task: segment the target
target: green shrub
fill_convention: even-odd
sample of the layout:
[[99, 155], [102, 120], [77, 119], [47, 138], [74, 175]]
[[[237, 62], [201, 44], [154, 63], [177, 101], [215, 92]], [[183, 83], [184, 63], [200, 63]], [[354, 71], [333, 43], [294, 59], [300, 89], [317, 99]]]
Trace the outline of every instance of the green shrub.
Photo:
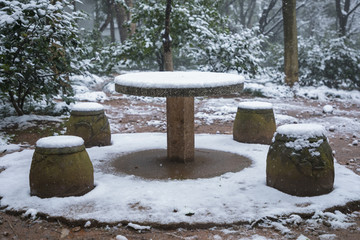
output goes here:
[[301, 85], [324, 85], [333, 88], [360, 88], [360, 50], [353, 48], [346, 38], [321, 39], [320, 41], [313, 38], [299, 40], [299, 60], [300, 82]]
[[78, 31], [76, 20], [82, 18], [81, 14], [75, 12], [71, 13], [64, 10], [65, 6], [71, 6], [68, 0], [57, 1], [51, 0], [24, 0], [20, 1], [16, 0], [11, 1], [5, 0], [0, 0], [0, 95], [10, 101], [19, 116], [24, 114], [24, 106], [26, 102], [30, 100], [39, 101], [45, 100], [50, 103], [54, 96], [61, 95], [66, 102], [71, 101], [72, 89], [69, 77], [70, 74], [78, 71], [81, 67], [78, 62], [74, 60], [74, 56], [80, 52], [80, 43], [78, 37]]

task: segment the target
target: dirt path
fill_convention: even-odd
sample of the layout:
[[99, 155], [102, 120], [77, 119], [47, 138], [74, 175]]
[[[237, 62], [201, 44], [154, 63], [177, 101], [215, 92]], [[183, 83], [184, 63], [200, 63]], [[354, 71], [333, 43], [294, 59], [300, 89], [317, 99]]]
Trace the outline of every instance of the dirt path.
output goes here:
[[[297, 239], [301, 234], [311, 239], [360, 239], [360, 206], [358, 202], [347, 209], [339, 209], [347, 214], [345, 222], [349, 223], [348, 228], [336, 228], [335, 220], [330, 218], [311, 219], [311, 216], [305, 217], [299, 222], [285, 222], [289, 219], [271, 219], [256, 223], [242, 224], [227, 226], [204, 226], [204, 228], [190, 229], [179, 228], [171, 229], [160, 229], [154, 228], [144, 231], [139, 231], [123, 225], [109, 226], [104, 225], [86, 227], [82, 224], [64, 222], [59, 219], [48, 219], [44, 216], [34, 219], [25, 217], [18, 213], [6, 213], [0, 210], [0, 240], [5, 239], [117, 239], [126, 239], [121, 236], [131, 239], [239, 239]], [[336, 110], [331, 114], [322, 114], [322, 108], [324, 104], [313, 101], [298, 99], [285, 103], [291, 107], [286, 107], [283, 101], [266, 99], [273, 102], [275, 111], [282, 123], [290, 122], [297, 119], [324, 123], [329, 130], [329, 141], [338, 162], [360, 175], [360, 146], [353, 143], [360, 138], [360, 130], [348, 125], [360, 119], [360, 106], [339, 102], [331, 102]], [[164, 100], [154, 100], [143, 98], [124, 98], [119, 95], [103, 103], [110, 121], [113, 133], [124, 132], [166, 132], [165, 105]], [[234, 112], [221, 110], [224, 106], [216, 106], [216, 99], [211, 101], [198, 99], [196, 103], [196, 133], [231, 134]], [[37, 139], [49, 133], [49, 131], [61, 132], [64, 126], [58, 123], [50, 122], [40, 122], [44, 126], [40, 132], [36, 130], [39, 123], [34, 127], [19, 131], [15, 125], [1, 130], [15, 135], [13, 143], [22, 143], [25, 147], [34, 145]], [[229, 99], [229, 104], [233, 104], [249, 97], [243, 96], [235, 99]], [[287, 116], [284, 121], [283, 116]]]

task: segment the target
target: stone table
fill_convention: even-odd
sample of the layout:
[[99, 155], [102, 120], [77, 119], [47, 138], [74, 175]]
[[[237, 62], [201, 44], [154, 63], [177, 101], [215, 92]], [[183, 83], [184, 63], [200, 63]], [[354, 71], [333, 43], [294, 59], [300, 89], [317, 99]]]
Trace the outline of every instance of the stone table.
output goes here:
[[242, 91], [244, 79], [241, 75], [221, 73], [201, 72], [139, 72], [120, 75], [115, 78], [115, 90], [120, 93], [141, 96], [166, 97], [167, 131], [167, 159], [183, 162], [194, 161], [194, 97], [199, 96], [217, 96], [226, 95]]

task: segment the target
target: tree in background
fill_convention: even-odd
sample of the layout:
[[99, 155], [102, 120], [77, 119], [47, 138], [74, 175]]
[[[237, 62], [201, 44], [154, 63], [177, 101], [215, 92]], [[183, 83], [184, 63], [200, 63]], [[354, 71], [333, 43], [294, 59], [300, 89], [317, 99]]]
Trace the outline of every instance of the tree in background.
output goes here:
[[[184, 0], [172, 2], [171, 23], [171, 39], [173, 60], [175, 69], [197, 69], [220, 72], [233, 71], [246, 74], [254, 74], [258, 71], [261, 58], [259, 57], [262, 53], [260, 49], [262, 38], [256, 35], [254, 30], [242, 29], [241, 33], [235, 34], [228, 29], [229, 24], [225, 18], [220, 15], [217, 8], [218, 1], [204, 0], [195, 0], [185, 1]], [[145, 0], [143, 1], [138, 1], [133, 9], [133, 20], [137, 25], [135, 33], [124, 43], [123, 48], [127, 66], [139, 69], [153, 69], [164, 70], [164, 62], [163, 36], [164, 30], [163, 25], [165, 18], [166, 1]]]
[[349, 40], [345, 37], [337, 38], [334, 32], [334, 38], [330, 39], [323, 39], [319, 40], [315, 37], [305, 38], [306, 39], [300, 38], [299, 45], [300, 85], [315, 86], [324, 85], [331, 88], [360, 89], [360, 49], [356, 49], [349, 44]]
[[95, 23], [94, 30], [101, 32], [104, 32], [106, 28], [110, 25], [110, 32], [111, 42], [115, 42], [115, 26], [114, 21], [116, 21], [120, 40], [123, 43], [127, 39], [129, 34], [133, 33], [135, 30], [135, 24], [129, 24], [131, 20], [131, 10], [133, 6], [133, 0], [95, 0]]
[[339, 32], [339, 36], [345, 36], [352, 33], [348, 31], [350, 30], [352, 25], [355, 23], [356, 27], [358, 28], [359, 23], [359, 19], [355, 19], [355, 14], [356, 9], [360, 7], [360, 1], [356, 0], [335, 0], [336, 11], [338, 26], [339, 27], [338, 32]]
[[164, 70], [167, 71], [173, 71], [174, 69], [173, 64], [173, 60], [171, 48], [171, 44], [170, 27], [170, 19], [172, 0], [167, 0], [165, 12], [165, 26], [164, 33], [162, 37], [163, 39], [164, 59]]
[[285, 79], [285, 83], [291, 87], [298, 81], [299, 66], [298, 65], [298, 45], [297, 36], [296, 13], [296, 0], [283, 0], [282, 10], [283, 14], [284, 38], [284, 65]]
[[[124, 48], [126, 55], [126, 59], [131, 60], [127, 63], [135, 63], [137, 68], [153, 69], [157, 66], [159, 71], [164, 70], [164, 57], [163, 40], [166, 5], [166, 1], [145, 0], [143, 1], [137, 1], [133, 9], [132, 21], [137, 24], [136, 31], [126, 42]], [[220, 30], [222, 19], [216, 11], [213, 5], [213, 1], [205, 0], [195, 0], [185, 1], [181, 0], [172, 3], [172, 35], [172, 47], [175, 65], [179, 55], [177, 52], [189, 41], [197, 45], [196, 41], [203, 38], [204, 34], [213, 34], [214, 29]]]
[[224, 0], [220, 2], [219, 8], [220, 12], [234, 20], [232, 23], [233, 27], [237, 25], [241, 25], [248, 28], [252, 28], [255, 22], [254, 19], [256, 17], [256, 13], [257, 1], [255, 0], [240, 0], [242, 1], [234, 0]]
[[15, 109], [18, 115], [23, 115], [25, 110], [24, 108], [27, 101], [39, 101], [46, 100], [48, 103], [53, 100], [54, 96], [61, 95], [64, 100], [68, 102], [72, 94], [72, 89], [69, 75], [75, 72], [79, 69], [78, 62], [74, 61], [73, 56], [79, 51], [80, 43], [77, 35], [78, 31], [76, 20], [81, 17], [78, 13], [69, 13], [64, 10], [65, 6], [71, 6], [67, 0], [58, 1], [52, 0], [28, 0], [18, 1], [0, 0], [0, 95], [9, 100]]

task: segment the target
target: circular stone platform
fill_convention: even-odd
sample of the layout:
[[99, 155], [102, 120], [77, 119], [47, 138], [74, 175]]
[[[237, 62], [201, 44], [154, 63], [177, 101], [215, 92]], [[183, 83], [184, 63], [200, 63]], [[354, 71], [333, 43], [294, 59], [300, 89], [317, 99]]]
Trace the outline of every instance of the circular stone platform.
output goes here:
[[[209, 178], [221, 175], [228, 172], [238, 172], [251, 165], [251, 160], [243, 156], [228, 152], [205, 149], [195, 149], [195, 160], [191, 162], [185, 163], [174, 161], [169, 161], [167, 158], [167, 153], [165, 149], [153, 149], [151, 150], [139, 151], [113, 158], [109, 164], [112, 170], [116, 173], [124, 173], [150, 179], [186, 179]], [[102, 170], [106, 171], [107, 167]]]
[[192, 227], [207, 224], [229, 224], [242, 222], [255, 223], [268, 217], [275, 217], [290, 216], [294, 214], [311, 214], [338, 206], [344, 206], [349, 202], [360, 201], [360, 177], [346, 167], [335, 162], [336, 177], [334, 184], [335, 190], [330, 193], [314, 197], [301, 197], [291, 196], [266, 185], [266, 156], [270, 146], [258, 144], [246, 144], [233, 141], [232, 135], [210, 134], [202, 134], [196, 135], [196, 143], [197, 149], [210, 149], [242, 155], [250, 158], [252, 162], [251, 166], [234, 173], [228, 173], [211, 178], [207, 178], [180, 180], [151, 180], [125, 174], [113, 174], [108, 171], [104, 172], [102, 168], [120, 154], [127, 155], [133, 152], [139, 152], [151, 149], [166, 149], [166, 133], [136, 133], [134, 134], [112, 134], [113, 144], [109, 146], [88, 148], [87, 150], [94, 165], [94, 173], [96, 188], [83, 196], [67, 198], [54, 198], [44, 199], [30, 196], [28, 187], [29, 181], [29, 168], [34, 150], [28, 150], [6, 155], [1, 158], [1, 163], [6, 169], [0, 172], [0, 186], [1, 206], [3, 210], [20, 211], [26, 211], [34, 217], [37, 212], [56, 218], [61, 217], [69, 221], [80, 221], [84, 224], [88, 221], [105, 223], [136, 222], [142, 225], [163, 226], [178, 224]]

